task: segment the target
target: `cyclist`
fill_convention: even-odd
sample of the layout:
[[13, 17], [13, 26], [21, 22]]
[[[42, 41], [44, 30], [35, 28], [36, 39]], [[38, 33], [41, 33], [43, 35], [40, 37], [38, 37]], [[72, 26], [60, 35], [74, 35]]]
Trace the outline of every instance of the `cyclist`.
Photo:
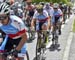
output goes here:
[[[36, 10], [32, 19], [31, 26], [33, 31], [34, 29], [35, 31], [34, 27], [36, 27], [36, 31], [38, 31], [38, 33], [41, 33], [42, 30], [48, 30], [49, 32], [50, 22], [50, 18], [46, 10], [43, 10], [43, 6], [39, 4], [37, 5], [36, 6]], [[36, 25], [35, 23], [36, 21]], [[39, 39], [39, 36], [38, 37]]]
[[64, 4], [63, 15], [63, 22], [64, 24], [67, 18], [67, 6], [68, 5]]
[[[5, 3], [1, 3], [0, 6], [0, 28], [3, 32], [9, 36], [8, 39], [8, 40], [6, 44], [5, 49], [8, 53], [9, 52], [12, 50], [14, 44], [15, 46], [16, 44], [16, 48], [10, 53], [13, 53], [15, 55], [17, 52], [18, 54], [18, 50], [19, 52], [25, 43], [27, 39], [27, 37], [26, 32], [24, 24], [21, 19], [14, 15], [10, 15], [10, 8], [8, 4], [4, 2]], [[22, 60], [22, 59], [21, 58], [21, 60]]]
[[[32, 29], [35, 29], [33, 28], [35, 23], [34, 24], [35, 20], [37, 25], [36, 27], [36, 30], [42, 30], [46, 28], [49, 29], [50, 25], [50, 18], [46, 10], [43, 10], [43, 6], [39, 4], [37, 5], [36, 6], [36, 10], [33, 17], [31, 24]], [[47, 25], [46, 27], [44, 26]]]
[[29, 12], [28, 16], [31, 17], [34, 15], [34, 5], [31, 4], [31, 2], [27, 2], [26, 10], [30, 11]]
[[[53, 34], [54, 36], [55, 27], [58, 26], [58, 31], [60, 36], [61, 34], [61, 18], [63, 14], [61, 10], [59, 8], [59, 4], [58, 3], [54, 3], [53, 7], [54, 9], [53, 17], [52, 24], [53, 30], [52, 28], [53, 32]], [[53, 36], [53, 39], [52, 40], [55, 38]], [[57, 37], [58, 37], [58, 36], [57, 35]]]
[[54, 10], [52, 9], [54, 8], [50, 6], [50, 3], [46, 3], [44, 7], [44, 11], [45, 9], [47, 11], [49, 16], [51, 20], [50, 21], [52, 20]]
[[[38, 30], [37, 34], [38, 32], [38, 38], [40, 38], [39, 33], [41, 34], [41, 31], [44, 30], [48, 30], [49, 32], [50, 22], [50, 18], [46, 10], [43, 10], [43, 6], [39, 4], [37, 5], [36, 6], [36, 10], [32, 19], [31, 26], [32, 30], [35, 30], [35, 27], [37, 32]], [[38, 50], [39, 53], [40, 49], [40, 47]], [[35, 25], [35, 23], [36, 23], [36, 24]], [[45, 46], [46, 46], [46, 45], [45, 44]]]

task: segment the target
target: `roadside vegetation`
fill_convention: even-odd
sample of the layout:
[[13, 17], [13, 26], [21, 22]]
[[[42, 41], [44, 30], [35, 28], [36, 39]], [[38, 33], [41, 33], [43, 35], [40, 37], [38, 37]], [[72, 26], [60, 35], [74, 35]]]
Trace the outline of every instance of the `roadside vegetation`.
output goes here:
[[74, 21], [73, 28], [73, 32], [75, 32], [75, 19]]

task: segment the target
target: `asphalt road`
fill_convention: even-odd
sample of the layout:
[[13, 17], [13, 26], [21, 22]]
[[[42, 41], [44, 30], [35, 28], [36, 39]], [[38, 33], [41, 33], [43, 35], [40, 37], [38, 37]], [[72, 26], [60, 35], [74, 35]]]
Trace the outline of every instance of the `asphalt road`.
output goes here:
[[[63, 58], [64, 53], [67, 42], [69, 34], [70, 34], [72, 25], [74, 18], [73, 19], [74, 15], [70, 15], [72, 16], [70, 18], [66, 20], [66, 25], [65, 23], [62, 27], [62, 35], [59, 36], [59, 45], [57, 46], [55, 47], [57, 48], [51, 49], [51, 44], [50, 46], [47, 50], [46, 56], [46, 60], [62, 60]], [[32, 42], [28, 43], [27, 44], [27, 49], [29, 54], [30, 60], [35, 60], [35, 56], [36, 50], [35, 51], [36, 47], [36, 44], [37, 40], [36, 42], [37, 39], [33, 40]]]

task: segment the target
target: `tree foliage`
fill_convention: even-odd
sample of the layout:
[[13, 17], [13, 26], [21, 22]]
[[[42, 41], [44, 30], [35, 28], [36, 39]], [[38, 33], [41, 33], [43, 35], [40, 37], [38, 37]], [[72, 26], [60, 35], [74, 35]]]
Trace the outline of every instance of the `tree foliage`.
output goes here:
[[60, 2], [66, 3], [70, 0], [32, 0], [32, 2], [37, 2], [35, 3], [44, 2], [51, 2], [55, 3], [55, 2], [59, 3]]

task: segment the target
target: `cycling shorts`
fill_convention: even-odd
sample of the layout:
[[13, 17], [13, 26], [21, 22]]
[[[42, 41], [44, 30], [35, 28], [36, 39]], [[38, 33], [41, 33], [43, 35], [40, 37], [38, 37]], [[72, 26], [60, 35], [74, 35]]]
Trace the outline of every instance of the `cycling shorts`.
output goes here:
[[[5, 46], [5, 49], [4, 50], [8, 52], [9, 52], [14, 48], [13, 45], [14, 45], [18, 46], [19, 42], [20, 42], [21, 38], [16, 39], [12, 39], [8, 37], [8, 40]], [[24, 45], [21, 49], [20, 53], [24, 53], [22, 54], [26, 53], [26, 45], [24, 43]]]
[[51, 21], [52, 26], [53, 25], [59, 22], [60, 22], [60, 17], [53, 17]]
[[36, 24], [36, 31], [42, 30], [42, 25], [46, 25], [46, 27], [48, 23], [46, 21], [44, 22], [40, 22]]

